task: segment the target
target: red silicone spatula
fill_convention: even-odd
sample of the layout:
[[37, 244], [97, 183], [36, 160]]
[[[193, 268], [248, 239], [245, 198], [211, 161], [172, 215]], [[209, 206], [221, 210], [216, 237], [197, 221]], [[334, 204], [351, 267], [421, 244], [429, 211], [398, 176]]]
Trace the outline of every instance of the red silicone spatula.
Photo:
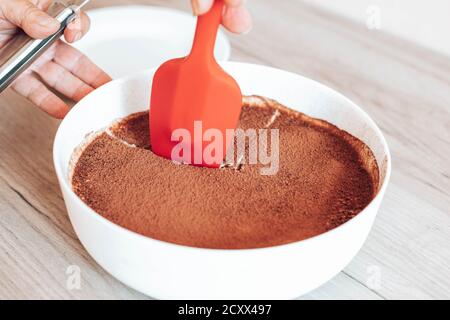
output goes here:
[[194, 43], [190, 54], [186, 57], [167, 61], [156, 72], [153, 81], [151, 97], [150, 120], [150, 132], [151, 146], [154, 153], [163, 157], [179, 162], [208, 167], [219, 167], [226, 154], [229, 143], [227, 136], [227, 129], [235, 129], [239, 119], [242, 103], [242, 97], [240, 89], [236, 81], [219, 66], [214, 57], [214, 47], [217, 33], [221, 20], [223, 5], [223, 0], [216, 0], [211, 10], [207, 13], [198, 17]]

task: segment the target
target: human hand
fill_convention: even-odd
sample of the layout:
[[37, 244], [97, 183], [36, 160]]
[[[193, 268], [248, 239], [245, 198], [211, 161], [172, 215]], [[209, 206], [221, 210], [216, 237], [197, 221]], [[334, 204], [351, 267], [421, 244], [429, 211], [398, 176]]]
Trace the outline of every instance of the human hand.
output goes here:
[[[70, 99], [78, 101], [94, 89], [111, 80], [109, 76], [80, 52], [63, 41], [59, 40], [42, 55], [33, 65], [14, 81], [11, 87], [17, 92], [28, 99], [50, 115], [56, 118], [63, 118], [70, 109], [65, 102], [49, 89], [50, 88]], [[56, 32], [60, 25], [58, 21], [45, 13], [52, 1], [48, 0], [0, 0], [0, 48], [6, 45], [11, 38], [16, 34], [19, 27], [32, 38], [41, 39], [47, 37]], [[86, 14], [82, 13], [68, 25], [64, 33], [65, 40], [70, 43], [77, 41], [88, 31], [90, 23]]]
[[[225, 4], [222, 20], [222, 24], [230, 31], [234, 33], [246, 33], [250, 31], [252, 25], [252, 21], [251, 16], [249, 12], [245, 6], [245, 0], [224, 0]], [[194, 14], [199, 15], [203, 14], [209, 11], [213, 4], [214, 0], [191, 0], [191, 2]]]

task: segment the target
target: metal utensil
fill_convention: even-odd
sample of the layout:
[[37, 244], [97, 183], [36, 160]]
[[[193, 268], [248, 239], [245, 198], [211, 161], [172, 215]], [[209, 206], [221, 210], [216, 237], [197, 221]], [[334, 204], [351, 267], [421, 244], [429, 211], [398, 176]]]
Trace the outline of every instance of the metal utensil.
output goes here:
[[66, 27], [76, 16], [82, 7], [91, 0], [56, 0], [49, 8], [47, 13], [60, 22], [60, 27], [58, 31], [52, 35], [44, 39], [34, 39], [28, 36], [22, 31], [18, 34], [4, 47], [0, 51], [0, 93], [4, 90], [23, 72], [38, 58], [56, 41], [62, 36]]

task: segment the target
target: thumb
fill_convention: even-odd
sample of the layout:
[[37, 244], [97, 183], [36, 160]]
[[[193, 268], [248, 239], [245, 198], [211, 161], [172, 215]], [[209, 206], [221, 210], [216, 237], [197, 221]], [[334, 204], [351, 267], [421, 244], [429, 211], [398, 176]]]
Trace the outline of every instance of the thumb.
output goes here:
[[200, 15], [205, 13], [208, 12], [211, 8], [214, 2], [213, 0], [191, 0], [192, 10], [193, 8], [193, 13], [196, 15]]
[[61, 24], [55, 19], [26, 0], [14, 0], [16, 1], [7, 0], [5, 1], [0, 1], [0, 10], [3, 15], [8, 21], [24, 30], [30, 37], [40, 39], [49, 36], [57, 31]]

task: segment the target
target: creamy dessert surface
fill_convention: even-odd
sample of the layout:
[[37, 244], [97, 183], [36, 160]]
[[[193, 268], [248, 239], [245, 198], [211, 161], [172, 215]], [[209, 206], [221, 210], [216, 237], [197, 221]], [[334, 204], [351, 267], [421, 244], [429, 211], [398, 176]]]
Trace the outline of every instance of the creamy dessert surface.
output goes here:
[[90, 135], [74, 153], [70, 174], [73, 190], [89, 206], [105, 218], [128, 229], [152, 238], [179, 244], [197, 247], [231, 249], [264, 247], [284, 244], [305, 239], [323, 233], [349, 220], [363, 210], [374, 197], [378, 187], [378, 168], [372, 152], [363, 142], [325, 121], [314, 119], [285, 107], [272, 100], [261, 97], [253, 96], [244, 99], [239, 129], [257, 128], [279, 129], [279, 171], [274, 175], [261, 175], [262, 164], [251, 165], [237, 155], [233, 162], [220, 169], [212, 169], [176, 164], [153, 154], [149, 143], [148, 112], [133, 114], [115, 123], [105, 130]]

